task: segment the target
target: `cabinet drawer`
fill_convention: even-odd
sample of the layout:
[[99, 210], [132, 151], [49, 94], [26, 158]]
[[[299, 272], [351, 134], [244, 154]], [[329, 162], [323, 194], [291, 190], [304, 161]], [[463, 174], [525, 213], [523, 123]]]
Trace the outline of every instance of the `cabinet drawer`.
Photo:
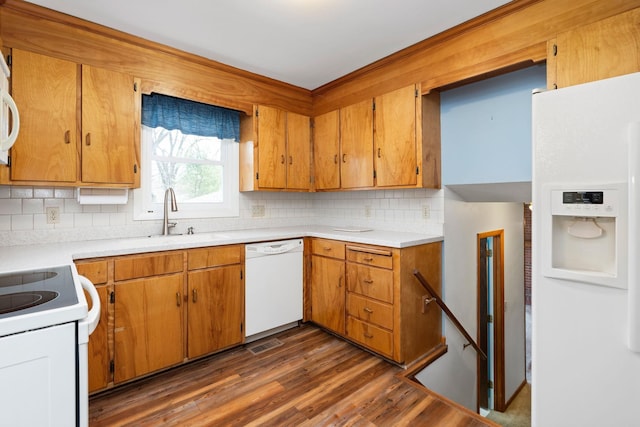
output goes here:
[[348, 315], [355, 317], [359, 319], [387, 329], [393, 329], [393, 306], [357, 295], [352, 293], [348, 293], [347, 311]]
[[346, 246], [344, 242], [335, 241], [323, 239], [312, 239], [312, 252], [313, 254], [325, 256], [340, 259], [345, 259], [345, 246]]
[[177, 253], [171, 253], [135, 256], [116, 259], [114, 263], [114, 269], [115, 281], [125, 280], [179, 272], [183, 271], [183, 255], [181, 251]]
[[347, 261], [374, 266], [389, 269], [393, 269], [393, 263], [392, 252], [390, 251], [354, 246], [347, 246]]
[[191, 270], [212, 267], [236, 264], [240, 264], [242, 260], [243, 245], [234, 245], [232, 246], [227, 246], [211, 247], [199, 249], [193, 249], [188, 251], [188, 269]]
[[389, 303], [393, 303], [393, 271], [384, 269], [371, 267], [364, 265], [351, 263], [347, 263], [347, 283], [349, 291]]
[[77, 263], [76, 267], [79, 274], [84, 276], [88, 278], [94, 285], [106, 283], [108, 278], [107, 261], [102, 259], [101, 261], [81, 262]]
[[363, 321], [357, 319], [351, 316], [348, 316], [347, 321], [347, 336], [355, 341], [365, 345], [373, 350], [391, 358], [393, 357], [393, 333]]

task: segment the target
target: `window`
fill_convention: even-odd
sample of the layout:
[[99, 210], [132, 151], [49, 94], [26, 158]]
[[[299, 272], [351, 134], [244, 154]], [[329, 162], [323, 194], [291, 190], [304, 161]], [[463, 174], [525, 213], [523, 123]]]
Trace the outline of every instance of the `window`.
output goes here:
[[[198, 218], [239, 216], [238, 178], [239, 150], [237, 142], [239, 135], [239, 116], [237, 112], [184, 100], [154, 94], [149, 97], [143, 95], [143, 104], [141, 188], [134, 191], [134, 220], [159, 219], [163, 218], [165, 190], [171, 187], [175, 191], [179, 212], [172, 212], [171, 218]], [[225, 128], [228, 118], [227, 111], [235, 114], [237, 126], [232, 123], [231, 130]]]

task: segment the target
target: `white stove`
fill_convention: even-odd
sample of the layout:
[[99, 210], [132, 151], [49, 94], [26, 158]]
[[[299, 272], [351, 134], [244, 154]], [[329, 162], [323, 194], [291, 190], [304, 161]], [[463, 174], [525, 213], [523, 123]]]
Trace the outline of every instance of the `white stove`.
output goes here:
[[[76, 273], [71, 264], [49, 268], [12, 272], [0, 274], [0, 412], [2, 416], [2, 425], [21, 426], [88, 426], [88, 382], [87, 349], [88, 338], [99, 322], [100, 304], [98, 295], [91, 282]], [[88, 292], [93, 302], [92, 308], [88, 313], [83, 288]]]

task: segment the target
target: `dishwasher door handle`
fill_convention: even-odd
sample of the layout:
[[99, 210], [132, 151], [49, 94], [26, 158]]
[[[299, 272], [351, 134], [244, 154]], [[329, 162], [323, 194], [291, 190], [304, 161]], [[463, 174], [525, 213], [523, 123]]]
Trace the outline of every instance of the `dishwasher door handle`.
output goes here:
[[285, 253], [290, 251], [298, 247], [299, 245], [295, 243], [289, 243], [287, 244], [281, 244], [271, 245], [259, 246], [256, 248], [256, 252], [262, 254], [273, 255]]

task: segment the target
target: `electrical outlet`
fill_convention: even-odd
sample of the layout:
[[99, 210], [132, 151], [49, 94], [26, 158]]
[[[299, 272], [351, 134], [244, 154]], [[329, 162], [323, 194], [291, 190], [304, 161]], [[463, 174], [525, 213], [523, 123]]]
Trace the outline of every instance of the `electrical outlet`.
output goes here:
[[429, 219], [430, 217], [430, 205], [423, 205], [422, 210], [422, 218], [425, 219]]
[[59, 207], [46, 207], [46, 210], [47, 224], [58, 224], [60, 221], [60, 211]]
[[253, 205], [252, 208], [252, 217], [264, 217], [265, 215], [265, 206], [263, 205]]
[[371, 216], [372, 207], [369, 205], [365, 205], [364, 209], [364, 213], [365, 217], [370, 218]]

